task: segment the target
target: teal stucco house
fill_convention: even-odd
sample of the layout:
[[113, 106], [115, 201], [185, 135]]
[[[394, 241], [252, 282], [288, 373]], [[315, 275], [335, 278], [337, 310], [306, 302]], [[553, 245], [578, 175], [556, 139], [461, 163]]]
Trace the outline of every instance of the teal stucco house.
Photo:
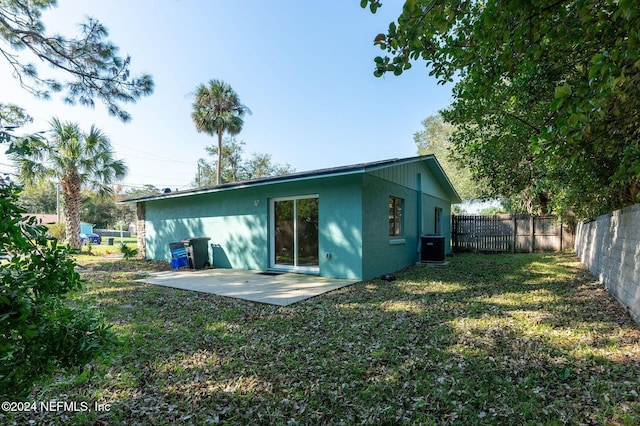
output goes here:
[[451, 205], [461, 201], [435, 156], [423, 156], [366, 163], [290, 174], [142, 197], [123, 201], [137, 204], [139, 250], [151, 259], [170, 261], [170, 243], [193, 237], [208, 238], [209, 259], [215, 267], [268, 271], [283, 271], [315, 274], [325, 277], [366, 280], [407, 267], [420, 260], [419, 243], [423, 234], [445, 235], [445, 251], [450, 252], [451, 220]]

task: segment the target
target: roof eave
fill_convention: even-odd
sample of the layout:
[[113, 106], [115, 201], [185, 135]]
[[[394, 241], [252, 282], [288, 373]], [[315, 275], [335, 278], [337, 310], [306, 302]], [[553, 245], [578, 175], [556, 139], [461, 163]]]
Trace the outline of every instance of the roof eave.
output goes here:
[[163, 194], [121, 200], [116, 204], [126, 204], [136, 202], [143, 202], [168, 199], [203, 194], [213, 193], [250, 187], [255, 187], [274, 184], [281, 182], [294, 182], [321, 177], [332, 177], [356, 174], [365, 172], [365, 168], [339, 172], [327, 173], [305, 174], [300, 176], [290, 175], [285, 175], [255, 180], [246, 181], [220, 185], [211, 187], [199, 188]]
[[192, 189], [170, 193], [121, 200], [117, 204], [123, 204], [161, 200], [203, 194], [213, 193], [230, 190], [268, 185], [281, 182], [294, 182], [324, 177], [333, 177], [365, 173], [393, 166], [420, 161], [432, 162], [436, 168], [436, 178], [448, 194], [452, 204], [461, 202], [460, 197], [448, 178], [434, 154], [417, 156], [400, 159], [392, 159], [346, 166], [301, 172], [278, 176], [273, 176], [246, 181], [230, 183], [214, 186]]

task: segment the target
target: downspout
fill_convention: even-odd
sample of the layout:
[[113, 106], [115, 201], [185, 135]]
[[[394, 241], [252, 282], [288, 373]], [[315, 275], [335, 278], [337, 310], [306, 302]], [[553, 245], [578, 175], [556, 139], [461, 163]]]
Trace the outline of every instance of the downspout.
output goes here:
[[417, 239], [417, 247], [416, 251], [417, 255], [417, 260], [420, 260], [421, 246], [421, 238], [423, 231], [423, 220], [422, 216], [423, 212], [422, 199], [422, 174], [417, 172], [417, 180], [416, 184], [417, 190], [417, 228], [418, 232]]

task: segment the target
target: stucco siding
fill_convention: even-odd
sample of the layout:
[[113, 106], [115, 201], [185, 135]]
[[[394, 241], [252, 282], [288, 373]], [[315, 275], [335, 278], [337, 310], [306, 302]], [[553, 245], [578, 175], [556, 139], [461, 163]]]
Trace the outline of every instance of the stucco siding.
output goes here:
[[[383, 179], [373, 175], [365, 175], [363, 183], [363, 230], [364, 228], [362, 266], [364, 279], [370, 279], [383, 274], [393, 272], [415, 263], [417, 258], [418, 228], [418, 192], [414, 190]], [[401, 237], [389, 237], [389, 200], [391, 196], [403, 199], [403, 220], [402, 225], [403, 231]]]
[[[144, 201], [144, 221], [146, 252], [148, 258], [170, 261], [169, 243], [192, 237], [209, 237], [209, 257], [216, 267], [261, 270], [272, 268], [272, 209], [276, 202], [318, 197], [318, 267], [308, 265], [295, 268], [282, 265], [277, 267], [313, 273], [317, 271], [323, 277], [367, 280], [383, 274], [394, 272], [413, 264], [419, 259], [418, 244], [421, 235], [436, 232], [435, 219], [436, 208], [441, 212], [439, 233], [446, 236], [446, 249], [450, 252], [451, 214], [450, 202], [459, 200], [435, 158], [429, 156], [410, 159], [373, 163], [368, 167], [349, 167], [326, 170], [319, 174], [297, 175], [280, 179], [252, 181], [153, 197]], [[389, 200], [392, 196], [402, 199], [402, 236], [389, 237]], [[279, 250], [287, 250], [289, 246], [280, 246]], [[291, 206], [298, 205], [296, 200]]]
[[[421, 162], [400, 165], [365, 174], [363, 182], [363, 230], [364, 228], [362, 266], [364, 279], [368, 279], [404, 268], [413, 264], [419, 259], [418, 244], [421, 235], [436, 233], [436, 208], [440, 209], [440, 235], [445, 235], [445, 251], [451, 254], [451, 204], [444, 189], [440, 185], [430, 169]], [[389, 237], [389, 199], [392, 196], [404, 199], [403, 214], [403, 237], [399, 238]]]
[[192, 237], [209, 237], [209, 259], [213, 255], [213, 264], [218, 267], [253, 269], [265, 269], [268, 265], [268, 236], [267, 232], [268, 204], [266, 198], [253, 188], [241, 191], [211, 194], [205, 194], [182, 198], [175, 198], [148, 202], [146, 213], [147, 253], [150, 258], [164, 260], [170, 259], [169, 243]]
[[362, 202], [361, 175], [346, 175], [298, 182], [276, 184], [268, 188], [269, 198], [292, 197], [306, 195], [317, 194], [319, 198], [319, 268], [321, 276], [335, 278], [362, 279], [361, 257], [362, 235], [361, 200]]
[[445, 247], [446, 253], [450, 254], [452, 252], [451, 243], [451, 205], [448, 201], [422, 193], [423, 212], [422, 217], [422, 229], [421, 234], [436, 234], [436, 208], [441, 209], [440, 226], [440, 230], [439, 234], [445, 236]]
[[147, 257], [160, 260], [170, 260], [169, 243], [192, 237], [210, 237], [209, 254], [215, 267], [260, 270], [270, 269], [270, 200], [274, 198], [314, 195], [319, 196], [319, 267], [321, 276], [341, 278], [361, 279], [362, 233], [360, 175], [318, 179], [313, 182], [290, 182], [274, 184], [267, 187], [247, 188], [146, 202], [145, 220]]
[[362, 226], [362, 200], [361, 175], [347, 176], [337, 179], [327, 179], [325, 187], [321, 190], [319, 226], [320, 266], [320, 276], [354, 279], [363, 279], [362, 270], [362, 241], [363, 237]]
[[[425, 162], [420, 161], [406, 164], [402, 164], [373, 171], [368, 174], [372, 175], [386, 181], [393, 182], [401, 186], [418, 191], [429, 194], [433, 196], [444, 200], [448, 199], [447, 193], [438, 182], [432, 170], [425, 166]], [[417, 176], [421, 176], [418, 181]]]

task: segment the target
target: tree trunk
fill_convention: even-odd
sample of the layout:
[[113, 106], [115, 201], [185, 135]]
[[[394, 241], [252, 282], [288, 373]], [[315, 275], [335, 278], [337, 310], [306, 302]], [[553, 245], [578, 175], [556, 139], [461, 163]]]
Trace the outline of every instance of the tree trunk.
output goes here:
[[549, 210], [548, 206], [549, 200], [545, 193], [538, 193], [538, 198], [540, 206], [540, 210], [541, 214], [545, 215], [548, 214]]
[[81, 178], [76, 174], [68, 174], [62, 181], [63, 195], [65, 199], [66, 229], [67, 240], [71, 248], [79, 249], [81, 246], [80, 233], [81, 229], [80, 225], [81, 193]]
[[222, 128], [219, 127], [217, 130], [218, 140], [218, 150], [217, 171], [216, 179], [217, 185], [221, 185], [221, 175], [222, 167], [221, 169], [222, 153]]

